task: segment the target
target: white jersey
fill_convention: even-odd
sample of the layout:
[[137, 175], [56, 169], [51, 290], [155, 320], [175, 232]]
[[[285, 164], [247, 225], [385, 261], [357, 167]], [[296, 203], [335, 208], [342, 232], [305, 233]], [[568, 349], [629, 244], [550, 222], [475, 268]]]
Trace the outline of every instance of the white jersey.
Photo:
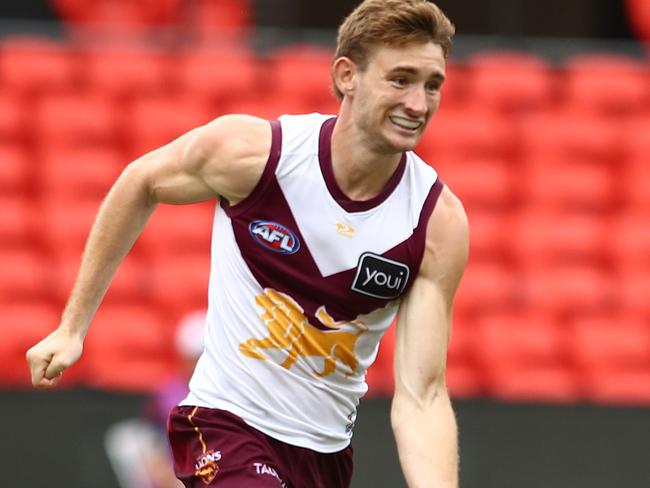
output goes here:
[[413, 153], [405, 152], [395, 173], [379, 196], [364, 202], [349, 200], [336, 184], [332, 169], [330, 143], [336, 117], [316, 114], [283, 117], [272, 123], [273, 140], [270, 155], [259, 183], [245, 200], [233, 206], [222, 200], [215, 216], [212, 246], [212, 261], [204, 352], [200, 358], [190, 384], [190, 394], [181, 404], [228, 410], [242, 418], [247, 424], [280, 441], [322, 452], [336, 452], [349, 445], [359, 400], [366, 393], [365, 372], [377, 356], [379, 341], [395, 317], [400, 296], [411, 286], [422, 260], [427, 222], [443, 186], [434, 170]]

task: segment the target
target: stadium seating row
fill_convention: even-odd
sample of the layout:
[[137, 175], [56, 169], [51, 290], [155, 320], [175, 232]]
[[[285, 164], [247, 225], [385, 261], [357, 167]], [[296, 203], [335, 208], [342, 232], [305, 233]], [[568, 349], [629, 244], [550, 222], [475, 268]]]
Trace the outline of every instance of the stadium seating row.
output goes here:
[[[459, 292], [447, 374], [451, 392], [458, 397], [484, 395], [509, 400], [624, 402], [649, 404], [650, 356], [650, 232], [647, 224], [650, 212], [650, 77], [647, 63], [616, 56], [579, 56], [558, 67], [530, 54], [503, 52], [478, 54], [450, 65], [443, 106], [417, 150], [464, 201], [472, 227], [471, 260]], [[77, 52], [61, 42], [25, 40], [0, 41], [0, 267], [0, 386], [27, 386], [24, 350], [54, 326], [73, 281], [88, 230], [103, 196], [128, 161], [231, 109], [273, 118], [283, 112], [336, 111], [336, 101], [329, 91], [330, 51], [311, 47], [288, 47], [262, 58], [244, 49], [166, 53], [90, 47]], [[161, 206], [117, 275], [88, 338], [84, 359], [65, 376], [64, 384], [147, 391], [178, 365], [173, 346], [174, 327], [182, 314], [205, 306], [209, 264], [209, 241], [215, 201], [189, 207]], [[394, 329], [384, 340], [379, 356], [368, 377], [371, 394], [391, 393]]]
[[[82, 89], [109, 97], [180, 93], [219, 103], [238, 102], [272, 92], [291, 96], [283, 99], [285, 106], [293, 100], [317, 106], [330, 103], [329, 73], [332, 51], [318, 47], [291, 46], [278, 49], [263, 58], [245, 48], [245, 44], [192, 48], [182, 52], [157, 51], [150, 48], [130, 49], [124, 46], [111, 48], [80, 47], [58, 41], [35, 38], [9, 38], [0, 42], [0, 83], [4, 91], [29, 96], [46, 93], [76, 92]], [[558, 67], [535, 55], [516, 52], [494, 52], [474, 55], [462, 60], [451, 60], [448, 69], [449, 84], [445, 91], [445, 104], [467, 107], [480, 107], [489, 111], [518, 115], [565, 106], [584, 115], [623, 116], [647, 112], [650, 108], [649, 68], [647, 61], [612, 54], [576, 55]]]
[[[646, 405], [650, 402], [650, 393], [647, 387], [650, 376], [650, 329], [642, 319], [634, 315], [618, 314], [612, 316], [590, 315], [576, 316], [565, 324], [555, 324], [551, 318], [525, 312], [483, 314], [477, 321], [457, 321], [450, 346], [447, 375], [450, 389], [454, 397], [490, 396], [509, 401], [540, 401], [568, 403], [582, 401]], [[142, 305], [108, 305], [100, 310], [87, 339], [84, 357], [64, 378], [63, 386], [89, 385], [93, 387], [139, 391], [153, 391], [161, 379], [173, 372], [178, 365], [173, 346], [173, 324], [164, 314]], [[29, 380], [22, 352], [50, 329], [48, 325], [57, 320], [57, 310], [49, 305], [30, 303], [6, 306], [0, 319], [0, 330], [16, 329], [13, 334], [0, 334], [0, 352], [4, 359], [0, 366], [0, 377], [4, 386], [25, 387]], [[367, 378], [371, 395], [391, 394], [393, 389], [392, 358], [396, 330], [392, 327], [381, 344], [380, 353]], [[20, 328], [12, 327], [19, 322]]]

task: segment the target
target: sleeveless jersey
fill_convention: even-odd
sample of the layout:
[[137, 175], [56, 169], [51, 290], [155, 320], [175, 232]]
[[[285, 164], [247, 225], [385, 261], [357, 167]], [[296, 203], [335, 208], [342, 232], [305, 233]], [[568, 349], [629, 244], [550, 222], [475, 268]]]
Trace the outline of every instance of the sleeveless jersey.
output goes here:
[[212, 260], [204, 351], [190, 381], [190, 394], [181, 404], [227, 410], [241, 417], [247, 424], [280, 441], [322, 452], [336, 452], [349, 445], [359, 400], [367, 390], [364, 374], [377, 355], [380, 339], [394, 319], [400, 299], [417, 276], [424, 250], [426, 226], [442, 188], [435, 171], [412, 152], [403, 153], [399, 166], [381, 193], [367, 202], [347, 199], [336, 183], [332, 169], [330, 141], [336, 118], [319, 114], [284, 116], [272, 123], [272, 145], [268, 161], [258, 184], [247, 198], [232, 207], [223, 199], [215, 215], [212, 245]]

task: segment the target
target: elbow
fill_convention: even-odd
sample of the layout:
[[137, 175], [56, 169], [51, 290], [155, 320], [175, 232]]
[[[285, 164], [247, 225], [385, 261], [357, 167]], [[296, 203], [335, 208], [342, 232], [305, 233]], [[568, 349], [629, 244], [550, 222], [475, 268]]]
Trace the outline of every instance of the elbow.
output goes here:
[[147, 207], [155, 207], [158, 202], [156, 197], [156, 193], [150, 173], [146, 163], [145, 156], [132, 162], [125, 167], [115, 184], [113, 188], [118, 188], [128, 192], [137, 195], [137, 199], [141, 201]]
[[444, 377], [440, 378], [436, 378], [425, 384], [410, 386], [406, 384], [396, 384], [395, 392], [393, 398], [391, 410], [391, 416], [395, 416], [398, 418], [411, 415], [417, 412], [424, 412], [429, 410], [442, 402], [449, 402], [449, 396]]

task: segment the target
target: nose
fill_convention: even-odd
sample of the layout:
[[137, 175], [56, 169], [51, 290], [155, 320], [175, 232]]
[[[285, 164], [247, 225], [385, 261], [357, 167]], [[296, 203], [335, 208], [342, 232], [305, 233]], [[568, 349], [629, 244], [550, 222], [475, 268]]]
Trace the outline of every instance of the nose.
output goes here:
[[429, 108], [428, 103], [428, 97], [424, 87], [414, 86], [405, 97], [404, 102], [405, 107], [409, 114], [416, 116], [422, 116], [426, 114]]

